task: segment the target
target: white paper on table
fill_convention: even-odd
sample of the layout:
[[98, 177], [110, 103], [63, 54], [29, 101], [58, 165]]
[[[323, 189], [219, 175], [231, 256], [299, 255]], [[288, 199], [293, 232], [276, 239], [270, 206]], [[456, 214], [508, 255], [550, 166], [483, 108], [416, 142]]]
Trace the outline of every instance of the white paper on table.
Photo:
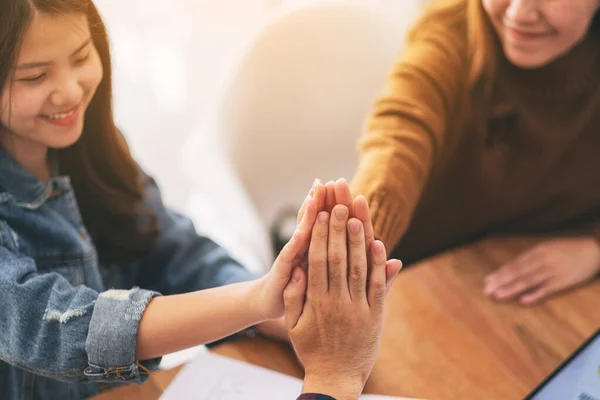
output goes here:
[[[200, 400], [295, 400], [301, 392], [302, 384], [301, 380], [276, 372], [208, 352], [199, 355], [189, 364], [184, 367], [175, 378], [161, 397], [161, 400], [183, 400], [187, 399]], [[362, 395], [361, 400], [400, 400], [396, 397], [372, 395]]]

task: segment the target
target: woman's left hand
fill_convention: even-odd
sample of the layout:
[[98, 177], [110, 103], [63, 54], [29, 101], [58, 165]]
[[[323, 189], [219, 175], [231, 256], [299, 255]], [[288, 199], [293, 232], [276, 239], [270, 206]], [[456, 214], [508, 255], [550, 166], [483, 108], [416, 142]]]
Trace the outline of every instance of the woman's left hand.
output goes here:
[[593, 237], [578, 237], [552, 240], [544, 242], [527, 251], [514, 260], [504, 265], [497, 271], [488, 275], [485, 280], [484, 287], [484, 293], [498, 300], [508, 300], [517, 297], [522, 304], [530, 305], [553, 294], [586, 282], [597, 276], [600, 271], [600, 243]]

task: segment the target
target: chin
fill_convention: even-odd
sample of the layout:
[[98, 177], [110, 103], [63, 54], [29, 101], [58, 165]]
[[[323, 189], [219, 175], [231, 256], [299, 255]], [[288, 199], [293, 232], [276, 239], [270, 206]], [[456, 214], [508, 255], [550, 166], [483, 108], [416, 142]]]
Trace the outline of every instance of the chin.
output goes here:
[[83, 128], [77, 128], [72, 132], [66, 133], [62, 133], [59, 137], [59, 135], [55, 136], [46, 143], [49, 148], [60, 150], [58, 149], [64, 149], [72, 146], [79, 141], [80, 137], [81, 139]]
[[535, 69], [543, 67], [551, 63], [554, 58], [549, 56], [545, 56], [532, 54], [526, 54], [522, 52], [509, 49], [505, 49], [505, 54], [507, 59], [514, 65], [520, 68], [527, 69]]

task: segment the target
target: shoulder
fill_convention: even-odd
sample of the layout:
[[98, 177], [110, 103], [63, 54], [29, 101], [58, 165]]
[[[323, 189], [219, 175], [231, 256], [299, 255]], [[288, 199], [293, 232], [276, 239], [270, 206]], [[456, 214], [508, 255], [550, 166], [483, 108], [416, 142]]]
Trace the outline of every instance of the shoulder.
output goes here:
[[442, 60], [466, 67], [468, 64], [468, 34], [466, 18], [457, 17], [456, 19], [447, 20], [443, 19], [437, 20], [430, 17], [426, 14], [414, 25], [408, 37], [406, 50], [404, 59], [406, 63], [427, 64], [433, 66], [444, 67], [438, 63]]

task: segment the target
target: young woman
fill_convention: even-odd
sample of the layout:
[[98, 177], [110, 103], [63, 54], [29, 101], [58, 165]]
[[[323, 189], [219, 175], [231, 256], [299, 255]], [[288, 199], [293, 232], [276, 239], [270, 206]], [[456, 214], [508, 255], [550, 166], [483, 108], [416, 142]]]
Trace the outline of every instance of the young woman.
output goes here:
[[383, 96], [375, 106], [362, 141], [360, 164], [353, 183], [353, 192], [366, 195], [372, 210], [376, 236], [407, 263], [489, 234], [550, 233], [554, 236], [501, 268], [486, 278], [484, 292], [497, 299], [517, 299], [526, 304], [535, 303], [546, 296], [593, 279], [600, 270], [600, 106], [600, 0], [443, 0], [435, 3], [418, 22], [409, 36], [407, 48], [391, 74]]
[[[139, 170], [114, 122], [111, 109], [110, 55], [104, 25], [94, 5], [88, 0], [13, 0], [0, 3], [0, 234], [0, 397], [11, 399], [74, 399], [92, 396], [100, 390], [98, 383], [141, 382], [164, 354], [213, 341], [263, 321], [280, 319], [274, 331], [283, 336], [284, 292], [294, 268], [307, 262], [311, 233], [319, 211], [325, 208], [326, 188], [317, 181], [302, 209], [300, 226], [267, 275], [257, 280], [210, 239], [197, 235], [190, 220], [165, 208], [156, 184]], [[367, 203], [362, 197], [352, 204], [352, 214], [363, 218], [348, 222], [350, 211], [340, 223], [371, 227]], [[369, 241], [370, 268], [381, 270], [381, 243]], [[331, 367], [309, 354], [302, 359], [314, 374]], [[344, 247], [326, 251], [337, 259], [358, 252]], [[390, 262], [387, 277], [394, 277], [401, 264]], [[322, 258], [327, 235], [315, 238]], [[349, 196], [349, 188], [341, 181], [335, 188]], [[362, 246], [362, 260], [366, 260], [367, 245]], [[327, 391], [323, 382], [312, 385]]]

